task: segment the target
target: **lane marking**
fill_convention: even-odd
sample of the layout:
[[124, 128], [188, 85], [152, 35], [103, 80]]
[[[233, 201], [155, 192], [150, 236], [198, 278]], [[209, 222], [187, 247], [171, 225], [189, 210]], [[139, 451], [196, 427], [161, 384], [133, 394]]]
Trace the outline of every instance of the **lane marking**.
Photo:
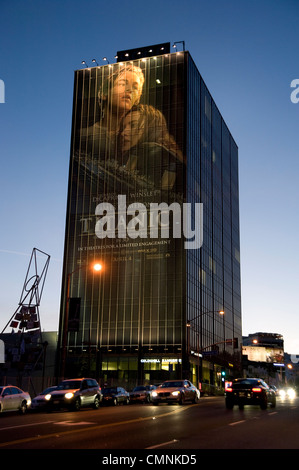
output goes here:
[[171, 441], [165, 442], [160, 444], [148, 447], [145, 449], [155, 449], [160, 447], [165, 446], [178, 442], [178, 440], [174, 439]]
[[80, 422], [70, 421], [60, 421], [62, 422], [58, 422], [55, 424], [69, 426], [86, 425], [95, 425], [95, 422], [88, 422], [84, 421]]
[[[140, 417], [129, 420], [98, 425], [93, 426], [86, 428], [82, 428], [65, 431], [59, 433], [55, 432], [43, 435], [39, 435], [26, 438], [9, 441], [0, 443], [0, 448], [8, 446], [21, 444], [49, 438], [65, 436], [70, 434], [81, 433], [85, 431], [97, 430], [107, 428], [119, 426], [126, 424], [130, 424], [144, 421], [153, 420], [153, 415], [148, 417]], [[161, 418], [168, 416], [172, 414], [178, 413], [187, 410], [194, 405], [188, 405], [178, 409], [167, 412], [155, 417], [156, 419]]]
[[1, 428], [0, 427], [0, 431], [6, 431], [10, 429], [12, 429], [26, 427], [38, 425], [45, 424], [49, 424], [55, 422], [53, 421], [44, 421], [46, 422], [41, 422], [26, 424], [12, 426]]
[[230, 423], [228, 424], [231, 426], [237, 425], [243, 423], [247, 421], [245, 420], [241, 420], [239, 421], [238, 421]]

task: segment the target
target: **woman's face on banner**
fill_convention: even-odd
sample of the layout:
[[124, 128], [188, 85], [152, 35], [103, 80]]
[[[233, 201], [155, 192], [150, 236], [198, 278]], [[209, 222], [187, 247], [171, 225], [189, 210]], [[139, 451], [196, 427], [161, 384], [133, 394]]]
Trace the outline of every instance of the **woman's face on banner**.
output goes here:
[[122, 150], [126, 151], [133, 147], [138, 143], [141, 138], [144, 131], [143, 120], [141, 114], [138, 110], [134, 110], [126, 115], [123, 120], [123, 126], [122, 130], [120, 134], [121, 136]]
[[131, 71], [127, 71], [120, 74], [115, 81], [112, 90], [111, 103], [113, 108], [118, 108], [119, 112], [121, 113], [129, 111], [134, 105], [138, 103], [142, 92], [142, 88], [143, 84], [140, 77], [136, 73]]

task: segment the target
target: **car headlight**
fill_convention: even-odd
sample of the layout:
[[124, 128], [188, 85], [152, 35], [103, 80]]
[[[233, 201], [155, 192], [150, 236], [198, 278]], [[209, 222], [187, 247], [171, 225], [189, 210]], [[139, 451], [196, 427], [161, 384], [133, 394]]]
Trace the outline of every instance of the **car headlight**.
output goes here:
[[51, 394], [47, 394], [46, 396], [45, 394], [45, 400], [49, 401], [51, 398]]
[[69, 399], [73, 398], [74, 394], [71, 392], [69, 392], [65, 394], [65, 398], [68, 399]]
[[173, 391], [172, 394], [174, 396], [178, 396], [180, 393], [180, 391]]
[[153, 397], [156, 397], [158, 395], [157, 392], [153, 391], [152, 394]]
[[289, 398], [295, 398], [295, 396], [296, 394], [294, 389], [290, 388], [291, 389], [288, 389], [287, 393]]

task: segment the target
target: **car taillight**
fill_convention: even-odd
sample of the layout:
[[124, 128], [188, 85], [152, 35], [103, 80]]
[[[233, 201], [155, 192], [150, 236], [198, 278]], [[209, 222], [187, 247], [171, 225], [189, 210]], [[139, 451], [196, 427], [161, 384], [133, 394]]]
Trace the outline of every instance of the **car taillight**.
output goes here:
[[260, 392], [263, 390], [259, 387], [254, 387], [256, 388], [252, 388], [252, 392]]
[[227, 387], [226, 390], [228, 392], [232, 392], [233, 391], [232, 387]]

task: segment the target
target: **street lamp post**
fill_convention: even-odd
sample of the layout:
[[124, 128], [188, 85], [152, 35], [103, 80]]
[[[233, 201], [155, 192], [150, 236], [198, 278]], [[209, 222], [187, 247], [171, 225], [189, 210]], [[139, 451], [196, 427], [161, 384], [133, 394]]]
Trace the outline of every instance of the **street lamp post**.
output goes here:
[[[202, 312], [191, 320], [189, 319], [186, 324], [187, 330], [187, 349], [188, 361], [189, 363], [190, 347], [190, 328], [192, 327], [191, 323], [198, 319], [200, 319], [204, 316], [211, 313], [213, 314], [216, 313], [224, 317], [225, 313], [224, 310], [212, 311], [214, 310], [210, 311]], [[198, 364], [198, 383], [200, 379], [200, 358], [202, 358], [202, 356], [199, 351], [202, 351], [207, 348], [200, 348], [199, 333], [199, 331], [194, 328], [194, 330], [197, 336], [197, 344]]]
[[64, 321], [63, 331], [62, 346], [62, 350], [61, 365], [60, 374], [61, 378], [64, 378], [65, 370], [66, 359], [67, 341], [68, 331], [69, 313], [70, 291], [70, 281], [73, 274], [85, 268], [91, 267], [92, 271], [97, 273], [101, 272], [103, 268], [103, 264], [99, 262], [96, 262], [91, 265], [86, 264], [79, 266], [71, 272], [67, 274], [67, 284], [66, 303]]

